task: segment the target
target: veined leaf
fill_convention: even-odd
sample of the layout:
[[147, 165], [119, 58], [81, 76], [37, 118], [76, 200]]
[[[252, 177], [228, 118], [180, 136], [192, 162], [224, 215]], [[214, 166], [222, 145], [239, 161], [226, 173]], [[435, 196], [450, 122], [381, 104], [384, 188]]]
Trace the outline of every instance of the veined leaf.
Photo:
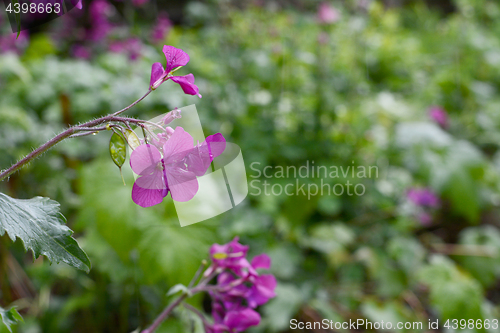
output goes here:
[[121, 168], [124, 163], [126, 159], [126, 143], [122, 136], [114, 132], [110, 139], [109, 148], [110, 155], [114, 163], [120, 168]]
[[0, 236], [6, 232], [13, 241], [18, 237], [23, 241], [25, 249], [32, 249], [35, 259], [41, 254], [45, 256], [52, 262], [58, 263], [62, 261], [74, 267], [89, 272], [91, 265], [89, 259], [85, 253], [79, 246], [75, 239], [70, 236], [74, 233], [65, 224], [65, 220], [59, 209], [59, 203], [48, 198], [41, 197], [37, 197], [30, 199], [14, 199], [0, 192]]
[[11, 326], [16, 324], [17, 322], [22, 321], [23, 321], [23, 319], [14, 306], [8, 309], [4, 309], [0, 306], [0, 317], [3, 323], [11, 333], [12, 331]]

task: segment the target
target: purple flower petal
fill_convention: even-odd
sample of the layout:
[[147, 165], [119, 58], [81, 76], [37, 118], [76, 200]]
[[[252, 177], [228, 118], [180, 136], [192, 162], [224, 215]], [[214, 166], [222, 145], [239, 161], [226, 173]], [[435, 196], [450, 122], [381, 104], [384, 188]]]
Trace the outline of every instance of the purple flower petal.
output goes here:
[[436, 194], [431, 190], [427, 188], [417, 189], [419, 188], [413, 188], [407, 191], [407, 198], [411, 201], [417, 205], [421, 206], [434, 207], [434, 208], [439, 207], [440, 201]]
[[157, 148], [152, 145], [144, 144], [136, 148], [132, 153], [130, 157], [130, 164], [132, 169], [135, 173], [140, 175], [149, 167], [157, 165], [161, 160], [161, 155]]
[[152, 65], [151, 75], [150, 82], [150, 87], [152, 87], [152, 89], [156, 89], [162, 82], [163, 77], [164, 79], [165, 73], [165, 72], [161, 63], [157, 62]]
[[436, 106], [430, 108], [429, 112], [429, 116], [440, 126], [445, 129], [448, 127], [448, 114], [443, 108]]
[[262, 254], [257, 256], [256, 256], [252, 259], [251, 264], [251, 266], [255, 269], [269, 269], [271, 264], [271, 260], [269, 256], [266, 254]]
[[183, 159], [186, 155], [192, 151], [193, 147], [193, 140], [192, 136], [188, 133], [181, 127], [177, 127], [172, 135], [163, 147], [164, 159], [165, 166], [166, 165], [178, 162]]
[[[165, 193], [161, 190], [143, 188], [134, 183], [132, 191], [132, 200], [138, 205], [142, 207], [149, 207], [161, 203], [165, 195], [162, 194]], [[145, 177], [140, 177], [143, 178]]]
[[165, 170], [168, 186], [171, 193], [172, 199], [179, 202], [185, 202], [191, 200], [196, 194], [199, 188], [198, 181], [195, 174], [186, 170], [181, 169], [177, 166], [171, 167], [166, 166], [166, 170]]
[[166, 73], [170, 73], [175, 68], [180, 66], [184, 66], [189, 62], [190, 58], [188, 54], [182, 50], [174, 47], [165, 45], [163, 48], [163, 52], [165, 55], [167, 63], [166, 69]]
[[194, 172], [198, 176], [203, 176], [206, 172], [214, 158], [220, 155], [225, 150], [226, 144], [225, 138], [219, 133], [209, 136], [204, 142], [204, 143], [193, 149], [186, 157], [186, 163], [189, 171]]
[[242, 332], [248, 329], [249, 327], [259, 325], [261, 319], [259, 314], [255, 311], [248, 308], [240, 311], [231, 311], [227, 313], [224, 319], [224, 324], [233, 332]]
[[185, 94], [196, 95], [201, 98], [202, 97], [199, 93], [199, 88], [194, 84], [195, 80], [193, 74], [187, 74], [189, 75], [181, 76], [175, 76], [169, 77], [171, 80], [179, 84], [183, 90]]
[[337, 9], [336, 9], [329, 4], [325, 2], [321, 3], [318, 9], [317, 17], [319, 22], [325, 24], [333, 23], [339, 20], [340, 18], [340, 14]]
[[254, 283], [247, 297], [248, 305], [253, 308], [266, 303], [270, 298], [276, 297], [275, 290], [277, 284], [276, 279], [273, 275], [267, 274], [269, 275], [262, 275], [255, 278]]

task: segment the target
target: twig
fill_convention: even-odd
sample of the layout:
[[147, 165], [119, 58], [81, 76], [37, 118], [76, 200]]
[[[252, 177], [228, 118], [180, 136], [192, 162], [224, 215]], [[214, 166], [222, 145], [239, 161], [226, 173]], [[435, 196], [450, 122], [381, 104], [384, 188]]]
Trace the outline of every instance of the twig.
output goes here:
[[[151, 93], [150, 89], [146, 94], [125, 108], [110, 115], [95, 119], [86, 123], [68, 128], [33, 151], [7, 169], [0, 173], [0, 181], [5, 179], [18, 170], [57, 144], [65, 139], [72, 137], [78, 137], [93, 134], [99, 131], [109, 129], [106, 127], [102, 127], [96, 128], [96, 126], [112, 121], [123, 122], [129, 127], [128, 122], [140, 125], [143, 123], [149, 123], [151, 122], [125, 117], [116, 117], [121, 113], [129, 109], [138, 103]], [[86, 131], [89, 133], [77, 133], [81, 131]], [[161, 128], [158, 124], [154, 124]]]
[[169, 316], [173, 309], [179, 305], [188, 295], [187, 294], [183, 294], [167, 307], [156, 319], [150, 327], [142, 331], [141, 333], [150, 333], [154, 332], [165, 319]]

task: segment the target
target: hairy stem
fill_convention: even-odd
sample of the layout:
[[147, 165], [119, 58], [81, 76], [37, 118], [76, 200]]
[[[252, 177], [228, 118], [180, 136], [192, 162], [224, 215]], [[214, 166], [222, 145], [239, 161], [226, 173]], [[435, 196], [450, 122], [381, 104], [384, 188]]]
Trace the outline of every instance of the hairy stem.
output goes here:
[[12, 174], [31, 161], [55, 145], [59, 142], [69, 137], [76, 132], [75, 128], [71, 127], [64, 131], [47, 142], [33, 151], [29, 154], [6, 170], [0, 173], [0, 181], [1, 181], [8, 177]]
[[[82, 136], [96, 133], [99, 131], [106, 130], [109, 128], [101, 127], [96, 128], [95, 126], [101, 125], [107, 122], [113, 121], [125, 123], [129, 127], [128, 123], [140, 124], [149, 122], [132, 118], [124, 117], [116, 117], [120, 114], [137, 104], [150, 94], [152, 90], [149, 90], [147, 93], [133, 103], [123, 109], [116, 112], [110, 115], [106, 116], [78, 125], [68, 128], [45, 143], [17, 162], [7, 169], [0, 172], [0, 181], [2, 181], [42, 154], [46, 151], [65, 139], [72, 137]], [[80, 132], [88, 132], [86, 133], [78, 133]]]

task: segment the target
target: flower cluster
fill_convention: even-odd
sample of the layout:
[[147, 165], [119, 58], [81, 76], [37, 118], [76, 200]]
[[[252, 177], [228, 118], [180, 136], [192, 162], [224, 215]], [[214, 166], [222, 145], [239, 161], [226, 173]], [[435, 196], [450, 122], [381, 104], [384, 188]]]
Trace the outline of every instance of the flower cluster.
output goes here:
[[246, 258], [248, 247], [239, 243], [237, 237], [225, 245], [214, 244], [210, 250], [212, 265], [203, 273], [207, 277], [217, 274], [217, 284], [208, 291], [212, 299], [212, 314], [215, 322], [209, 325], [205, 324], [206, 333], [218, 333], [227, 332], [234, 333], [241, 332], [260, 323], [260, 316], [254, 309], [258, 306], [265, 304], [269, 299], [275, 297], [276, 280], [274, 276], [270, 274], [259, 275], [257, 269], [270, 269], [271, 259], [265, 254], [258, 255], [249, 262]]
[[430, 189], [426, 188], [412, 188], [407, 191], [407, 197], [410, 202], [417, 206], [418, 210], [417, 216], [422, 225], [428, 225], [432, 222], [432, 218], [431, 214], [432, 210], [438, 208], [440, 205], [440, 201], [436, 194]]
[[434, 106], [429, 109], [429, 114], [430, 118], [434, 121], [441, 127], [444, 129], [448, 128], [448, 115], [446, 111], [442, 108], [437, 106]]
[[317, 15], [317, 19], [319, 23], [324, 24], [329, 24], [337, 22], [340, 18], [340, 14], [338, 10], [333, 7], [328, 3], [324, 2], [319, 5]]

